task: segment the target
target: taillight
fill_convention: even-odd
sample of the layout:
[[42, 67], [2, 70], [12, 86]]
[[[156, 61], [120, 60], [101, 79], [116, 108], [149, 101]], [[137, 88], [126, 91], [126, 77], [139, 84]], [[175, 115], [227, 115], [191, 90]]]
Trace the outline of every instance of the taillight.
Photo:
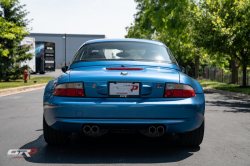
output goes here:
[[167, 98], [186, 98], [193, 97], [195, 96], [195, 92], [193, 88], [191, 86], [183, 84], [176, 84], [170, 83], [166, 83], [164, 97]]
[[53, 94], [54, 96], [75, 97], [84, 97], [85, 95], [83, 85], [83, 83], [79, 82], [81, 83], [66, 83], [57, 85], [54, 90]]

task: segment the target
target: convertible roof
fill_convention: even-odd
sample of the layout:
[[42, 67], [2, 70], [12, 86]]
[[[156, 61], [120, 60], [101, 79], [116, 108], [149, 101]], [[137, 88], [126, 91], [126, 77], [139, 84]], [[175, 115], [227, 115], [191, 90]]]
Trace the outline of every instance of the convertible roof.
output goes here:
[[136, 42], [151, 43], [151, 44], [164, 45], [163, 43], [158, 41], [145, 39], [138, 39], [126, 38], [124, 39], [100, 39], [90, 40], [85, 43], [86, 44], [94, 43], [103, 42], [114, 42], [125, 41]]

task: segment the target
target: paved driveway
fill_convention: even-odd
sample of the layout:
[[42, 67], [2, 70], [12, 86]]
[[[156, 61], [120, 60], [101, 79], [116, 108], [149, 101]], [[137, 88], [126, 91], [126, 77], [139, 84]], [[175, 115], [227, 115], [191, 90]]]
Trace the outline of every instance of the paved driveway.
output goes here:
[[[199, 148], [182, 148], [175, 145], [175, 140], [172, 134], [165, 137], [156, 139], [148, 138], [138, 134], [130, 134], [126, 135], [118, 134], [109, 134], [100, 138], [88, 138], [80, 134], [74, 134], [70, 145], [64, 147], [60, 146], [48, 147], [44, 141], [42, 127], [42, 118], [43, 112], [42, 105], [43, 89], [9, 96], [0, 97], [0, 166], [15, 165], [37, 165], [41, 164], [58, 165], [68, 164], [105, 165], [118, 165], [122, 164], [127, 165], [137, 164], [144, 165], [202, 165], [218, 165], [223, 166], [234, 165], [250, 165], [250, 104], [249, 100], [229, 97], [216, 93], [206, 92], [206, 113], [205, 136], [203, 142]], [[37, 148], [37, 153], [28, 158], [15, 158], [7, 155], [8, 149], [19, 149], [21, 148]]]
[[55, 71], [51, 72], [47, 72], [44, 74], [38, 74], [40, 73], [35, 74], [31, 74], [31, 76], [47, 77], [56, 77], [62, 74], [63, 73], [61, 69], [55, 69]]

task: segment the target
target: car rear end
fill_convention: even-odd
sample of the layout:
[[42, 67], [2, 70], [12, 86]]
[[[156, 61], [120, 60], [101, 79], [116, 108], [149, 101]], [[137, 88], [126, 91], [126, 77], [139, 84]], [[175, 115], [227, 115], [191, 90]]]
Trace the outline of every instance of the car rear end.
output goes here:
[[180, 79], [181, 76], [177, 66], [173, 64], [161, 64], [153, 62], [138, 62], [124, 61], [120, 62], [114, 61], [99, 62], [82, 62], [71, 65], [69, 70], [60, 77], [53, 80], [47, 85], [44, 95], [44, 118], [48, 126], [54, 130], [69, 133], [76, 132], [85, 134], [89, 136], [99, 136], [104, 134], [111, 130], [137, 130], [145, 135], [153, 137], [161, 136], [167, 133], [185, 133], [196, 130], [203, 124], [204, 120], [205, 102], [203, 90], [199, 84], [191, 78]]

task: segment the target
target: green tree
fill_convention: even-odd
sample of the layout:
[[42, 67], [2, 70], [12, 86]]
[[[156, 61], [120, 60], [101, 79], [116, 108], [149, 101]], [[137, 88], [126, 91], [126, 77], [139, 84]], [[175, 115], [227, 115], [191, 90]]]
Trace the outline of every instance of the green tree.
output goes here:
[[[246, 86], [246, 69], [250, 62], [250, 0], [205, 0], [200, 2], [196, 12], [195, 25], [195, 30], [199, 32], [195, 39], [196, 45], [206, 48], [210, 52], [222, 56], [226, 55], [230, 55], [232, 60], [239, 60], [239, 66], [242, 66], [243, 70], [243, 86]], [[233, 79], [237, 70], [232, 70]], [[232, 82], [235, 83], [235, 81]]]
[[1, 28], [0, 35], [0, 62], [1, 66], [0, 71], [0, 80], [8, 81], [11, 79], [16, 79], [20, 77], [24, 69], [29, 67], [27, 66], [20, 67], [19, 63], [27, 60], [31, 60], [34, 55], [30, 53], [25, 53], [30, 49], [30, 45], [20, 45], [21, 40], [27, 35], [29, 34], [29, 30], [27, 26], [30, 21], [25, 18], [28, 13], [27, 11], [23, 9], [25, 5], [20, 5], [19, 0], [2, 0], [0, 3], [0, 30]]
[[127, 35], [125, 35], [125, 38], [133, 38], [148, 39], [152, 39], [152, 34], [146, 30], [141, 27], [138, 22], [133, 23], [135, 24], [130, 24], [132, 25], [125, 28], [127, 32]]
[[[171, 51], [175, 56], [180, 66], [181, 66], [185, 67], [186, 71], [185, 69], [187, 75], [194, 75], [194, 62], [193, 53], [194, 55], [193, 49], [192, 49], [190, 44], [186, 43], [183, 43], [183, 41], [185, 41], [180, 35], [176, 36], [176, 34], [170, 33], [169, 34], [166, 30], [165, 32], [159, 33], [157, 33], [154, 37], [155, 40], [163, 42], [164, 44], [168, 46]], [[193, 73], [192, 71], [193, 69]]]
[[190, 66], [194, 69], [192, 64], [195, 63], [195, 77], [198, 78], [199, 76], [199, 66], [200, 58], [203, 55], [204, 49], [196, 47], [194, 44], [193, 37], [196, 33], [193, 28], [192, 19], [193, 14], [192, 12], [197, 5], [196, 5], [195, 1], [189, 0], [178, 0], [174, 1], [170, 0], [135, 0], [137, 3], [137, 9], [138, 11], [135, 15], [135, 25], [127, 29], [128, 33], [127, 37], [144, 38], [145, 36], [148, 38], [153, 36], [153, 39], [161, 41], [167, 45], [173, 53], [181, 66], [185, 66], [186, 70], [186, 74], [188, 74], [188, 66]]

